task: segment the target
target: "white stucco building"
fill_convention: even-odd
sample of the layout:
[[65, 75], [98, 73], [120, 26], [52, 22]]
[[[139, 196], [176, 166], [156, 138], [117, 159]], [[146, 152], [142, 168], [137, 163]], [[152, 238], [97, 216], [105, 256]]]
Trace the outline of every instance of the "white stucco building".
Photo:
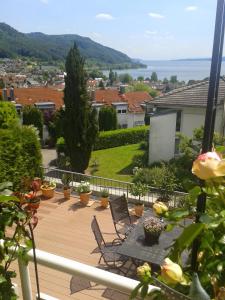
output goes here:
[[[174, 157], [178, 142], [175, 137], [177, 132], [183, 133], [187, 136], [192, 137], [194, 128], [199, 128], [204, 125], [207, 102], [208, 88], [209, 84], [208, 80], [200, 83], [174, 90], [147, 103], [147, 112], [151, 115], [150, 122], [151, 129], [150, 132], [150, 136], [149, 163], [160, 160], [168, 160]], [[225, 112], [224, 108], [225, 90], [225, 82], [222, 78], [220, 82], [216, 112], [215, 131], [218, 132], [223, 136], [225, 132]], [[159, 143], [155, 144], [155, 138], [159, 134], [161, 138]], [[173, 147], [174, 153], [170, 152]], [[167, 141], [167, 146], [165, 146], [165, 141]], [[169, 135], [171, 139], [167, 139]], [[174, 128], [174, 121], [176, 126]]]

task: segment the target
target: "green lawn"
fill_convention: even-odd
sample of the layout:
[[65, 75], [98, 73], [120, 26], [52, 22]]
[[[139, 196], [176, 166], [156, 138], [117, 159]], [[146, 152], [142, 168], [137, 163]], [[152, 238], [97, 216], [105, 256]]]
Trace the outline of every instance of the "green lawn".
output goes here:
[[[143, 151], [139, 149], [139, 144], [133, 144], [131, 145], [123, 146], [101, 150], [93, 151], [89, 166], [89, 172], [93, 175], [125, 181], [132, 181], [132, 171], [133, 167], [132, 164], [132, 160], [135, 155], [143, 153]], [[96, 169], [95, 167], [96, 164]]]

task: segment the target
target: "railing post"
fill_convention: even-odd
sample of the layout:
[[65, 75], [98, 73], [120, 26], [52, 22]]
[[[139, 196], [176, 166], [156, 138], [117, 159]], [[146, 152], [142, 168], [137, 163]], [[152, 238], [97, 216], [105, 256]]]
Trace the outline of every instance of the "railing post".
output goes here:
[[20, 275], [21, 281], [21, 286], [23, 298], [23, 300], [32, 300], [32, 292], [30, 278], [29, 269], [28, 264], [24, 263], [24, 261], [20, 258], [18, 258], [18, 262]]

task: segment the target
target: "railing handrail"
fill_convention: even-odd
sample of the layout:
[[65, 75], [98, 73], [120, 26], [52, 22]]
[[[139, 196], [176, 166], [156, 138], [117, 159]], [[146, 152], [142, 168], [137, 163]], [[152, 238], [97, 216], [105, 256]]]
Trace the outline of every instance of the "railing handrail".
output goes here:
[[[131, 294], [132, 290], [139, 284], [139, 281], [110, 272], [101, 269], [82, 263], [44, 251], [36, 249], [36, 257], [38, 264], [67, 274], [74, 275], [78, 275], [83, 278], [87, 279], [98, 284], [114, 289], [127, 294]], [[24, 300], [32, 299], [31, 290], [31, 286], [29, 280], [29, 272], [28, 268], [24, 262], [20, 258], [19, 260], [21, 280], [22, 285], [23, 297]], [[33, 262], [34, 258], [32, 249], [28, 253], [28, 260]], [[159, 290], [159, 288], [149, 284], [149, 292], [155, 290]]]
[[[54, 171], [62, 172], [76, 175], [81, 176], [83, 176], [95, 179], [104, 180], [102, 181], [106, 180], [117, 183], [129, 185], [131, 185], [134, 183], [130, 182], [122, 181], [114, 179], [103, 177], [98, 176], [94, 175], [85, 174], [72, 171], [55, 168], [49, 167], [43, 167], [45, 166], [41, 167], [45, 170]], [[187, 193], [179, 191], [173, 191], [173, 195], [187, 195]], [[153, 190], [157, 191], [160, 190], [156, 187], [149, 186], [149, 189], [155, 191]]]

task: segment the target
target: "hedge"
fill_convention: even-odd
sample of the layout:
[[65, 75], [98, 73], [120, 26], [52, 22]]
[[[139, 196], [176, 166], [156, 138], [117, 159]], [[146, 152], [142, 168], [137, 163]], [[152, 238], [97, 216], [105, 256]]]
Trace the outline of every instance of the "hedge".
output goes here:
[[0, 128], [7, 128], [11, 126], [11, 125], [19, 120], [18, 117], [16, 109], [14, 104], [10, 102], [4, 101], [0, 101]]
[[125, 129], [113, 130], [112, 131], [100, 132], [99, 137], [98, 137], [93, 150], [97, 150], [111, 148], [125, 145], [138, 143], [142, 141], [146, 141], [148, 138], [149, 126], [141, 126], [137, 127]]
[[13, 182], [13, 186], [15, 191], [20, 190], [21, 186], [21, 180], [26, 177], [32, 178], [37, 177], [42, 177], [42, 171], [41, 167], [42, 159], [40, 144], [38, 137], [37, 132], [35, 128], [31, 126], [18, 126], [8, 129], [0, 129], [0, 182], [9, 181]]

